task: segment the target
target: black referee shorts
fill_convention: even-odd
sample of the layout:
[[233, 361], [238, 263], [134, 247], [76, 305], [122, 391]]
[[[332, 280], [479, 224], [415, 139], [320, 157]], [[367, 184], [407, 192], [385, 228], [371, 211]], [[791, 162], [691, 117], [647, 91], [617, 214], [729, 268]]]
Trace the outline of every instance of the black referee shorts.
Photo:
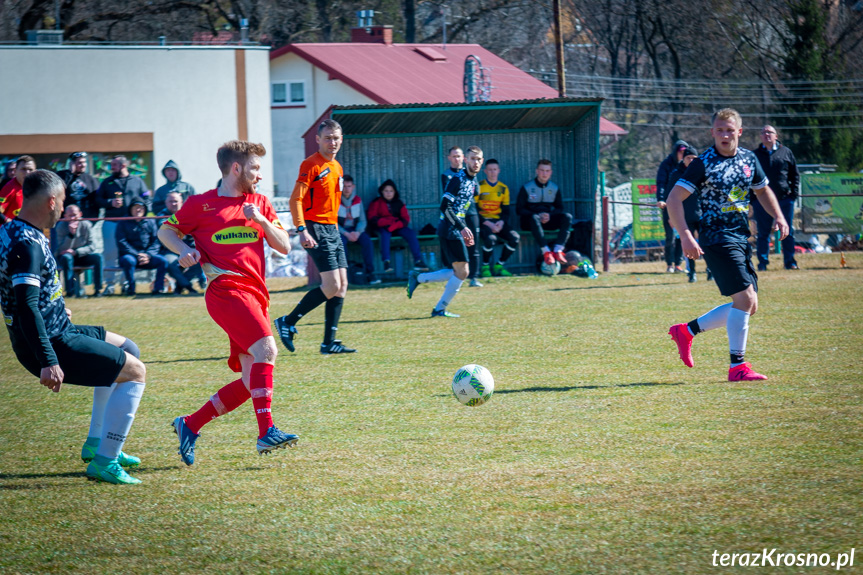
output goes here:
[[314, 262], [319, 272], [326, 272], [348, 267], [345, 251], [337, 224], [325, 224], [307, 221], [306, 225], [309, 233], [317, 243], [317, 247], [305, 249]]
[[[89, 387], [110, 386], [115, 382], [126, 362], [126, 355], [123, 350], [105, 341], [106, 331], [104, 327], [96, 326], [73, 325], [71, 329], [51, 339], [52, 346], [64, 375], [63, 383]], [[23, 334], [10, 329], [10, 333], [13, 349], [19, 361], [30, 373], [39, 379], [42, 369], [38, 359], [24, 339]]]
[[752, 245], [746, 240], [730, 240], [726, 239], [719, 243], [701, 247], [704, 253], [705, 261], [712, 274], [722, 296], [729, 296], [742, 291], [752, 285], [757, 293], [757, 275], [751, 261], [752, 255]]

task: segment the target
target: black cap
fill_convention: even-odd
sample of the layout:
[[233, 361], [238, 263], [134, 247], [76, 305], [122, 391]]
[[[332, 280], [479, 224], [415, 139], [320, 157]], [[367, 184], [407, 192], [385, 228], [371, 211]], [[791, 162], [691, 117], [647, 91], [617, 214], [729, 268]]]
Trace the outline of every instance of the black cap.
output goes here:
[[697, 156], [698, 154], [697, 150], [694, 147], [690, 146], [686, 146], [684, 150], [684, 157], [687, 156], [693, 155]]
[[73, 159], [72, 160], [80, 158], [85, 158], [89, 155], [85, 152], [82, 151], [78, 152], [74, 152], [69, 155], [69, 159]]

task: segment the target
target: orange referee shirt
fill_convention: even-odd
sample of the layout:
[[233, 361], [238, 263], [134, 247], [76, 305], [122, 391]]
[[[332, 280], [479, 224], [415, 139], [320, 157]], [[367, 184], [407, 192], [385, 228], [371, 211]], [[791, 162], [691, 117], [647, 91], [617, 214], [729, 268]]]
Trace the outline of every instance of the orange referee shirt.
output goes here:
[[338, 224], [338, 209], [340, 205], [343, 185], [343, 170], [340, 164], [335, 159], [328, 161], [319, 151], [301, 163], [296, 186], [290, 200], [293, 219], [296, 226], [305, 225], [306, 220], [324, 224]]

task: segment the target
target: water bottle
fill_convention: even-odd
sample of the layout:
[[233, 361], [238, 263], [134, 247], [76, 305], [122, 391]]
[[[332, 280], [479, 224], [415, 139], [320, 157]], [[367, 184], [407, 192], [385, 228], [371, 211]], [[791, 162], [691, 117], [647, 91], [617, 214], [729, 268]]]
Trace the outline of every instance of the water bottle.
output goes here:
[[430, 271], [434, 271], [437, 269], [436, 254], [434, 251], [430, 251], [427, 258], [426, 263], [428, 264]]

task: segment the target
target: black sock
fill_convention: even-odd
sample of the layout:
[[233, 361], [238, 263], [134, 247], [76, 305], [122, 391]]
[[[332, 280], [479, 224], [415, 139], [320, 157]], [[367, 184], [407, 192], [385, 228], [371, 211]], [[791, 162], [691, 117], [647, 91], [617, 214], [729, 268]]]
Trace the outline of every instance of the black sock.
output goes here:
[[732, 353], [730, 355], [730, 363], [733, 364], [740, 364], [745, 362], [744, 358], [744, 354], [742, 353], [738, 354]]
[[690, 330], [693, 335], [694, 336], [701, 332], [702, 331], [699, 325], [698, 324], [697, 319], [693, 320], [687, 324]]
[[491, 262], [492, 257], [493, 253], [493, 250], [489, 250], [483, 249], [483, 256], [482, 261], [483, 259], [483, 265], [489, 265]]
[[501, 264], [505, 263], [515, 252], [515, 248], [512, 247], [507, 244], [505, 244], [501, 252], [501, 256], [499, 260]]
[[696, 273], [695, 268], [695, 260], [692, 259], [688, 259], [689, 265], [689, 274], [692, 275]]
[[323, 344], [326, 346], [331, 344], [335, 338], [336, 332], [338, 328], [338, 324], [342, 309], [344, 298], [340, 297], [333, 297], [326, 301], [325, 312], [325, 327]]
[[311, 291], [307, 292], [291, 313], [287, 317], [287, 324], [294, 325], [305, 315], [323, 303], [327, 301], [325, 294], [319, 286]]

